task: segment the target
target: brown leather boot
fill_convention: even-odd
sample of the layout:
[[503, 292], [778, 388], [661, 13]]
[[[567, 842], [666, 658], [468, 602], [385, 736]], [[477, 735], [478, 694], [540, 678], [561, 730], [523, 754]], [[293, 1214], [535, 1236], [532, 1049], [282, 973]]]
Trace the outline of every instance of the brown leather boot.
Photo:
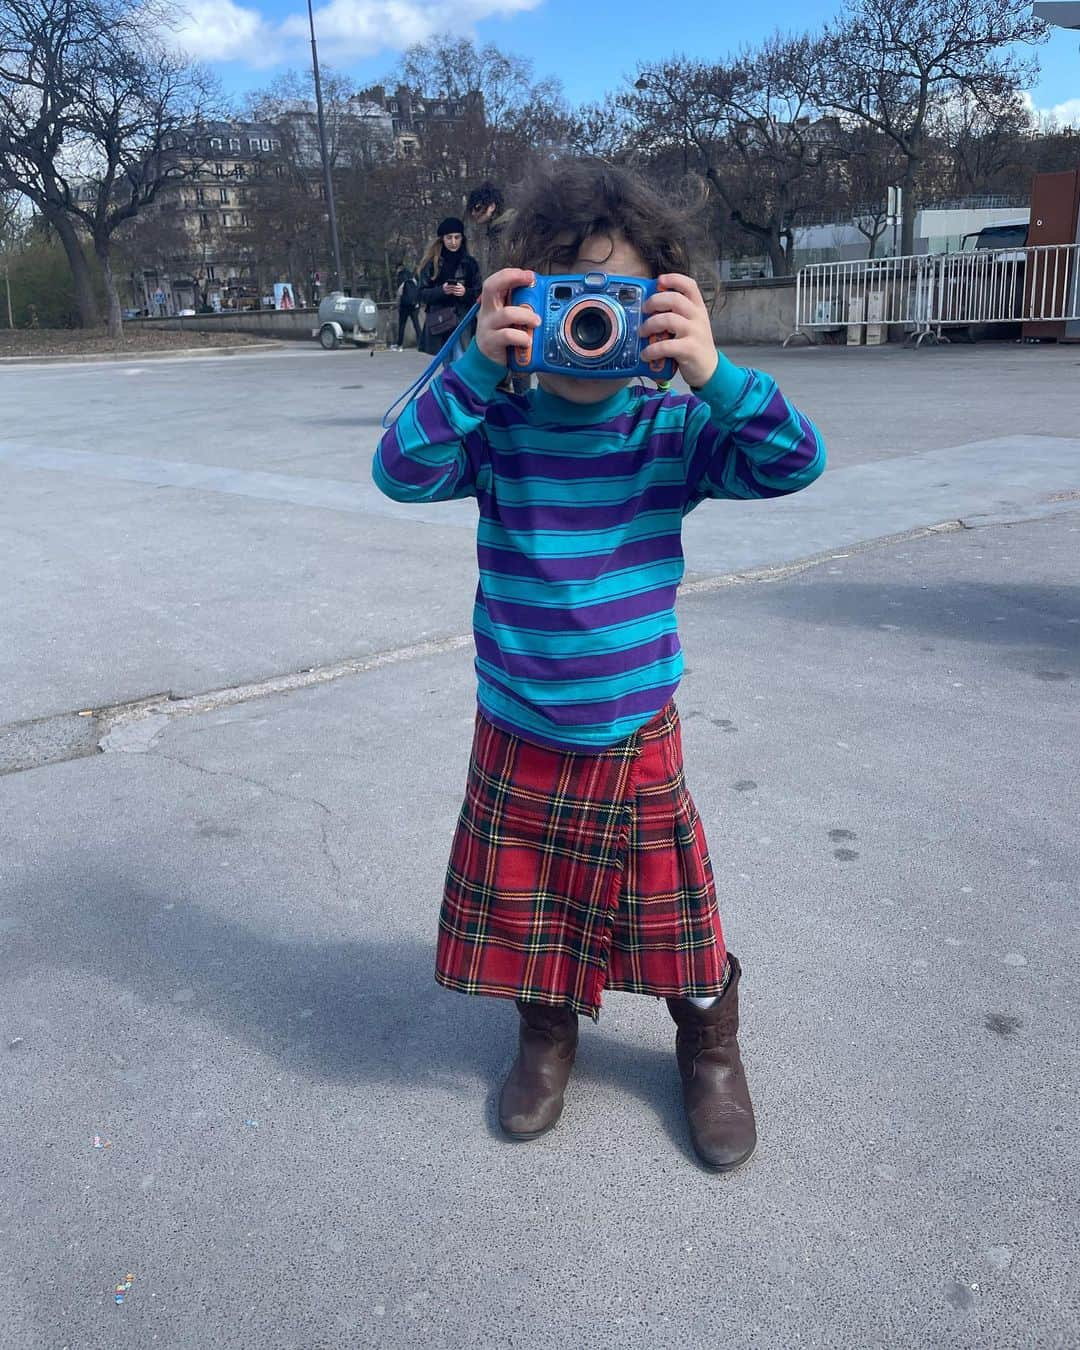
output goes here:
[[668, 1007], [677, 1025], [676, 1053], [683, 1084], [683, 1098], [693, 1147], [701, 1160], [711, 1169], [731, 1172], [749, 1159], [757, 1145], [755, 1119], [738, 1045], [738, 986], [742, 971], [736, 958], [728, 953], [729, 973], [728, 984], [716, 1003], [703, 1012], [686, 999], [667, 998]]
[[544, 1134], [556, 1124], [562, 1112], [565, 1090], [576, 1053], [578, 1038], [578, 1017], [573, 1010], [565, 1006], [555, 1007], [517, 1000], [520, 1017], [519, 1052], [501, 1091], [499, 1105], [499, 1120], [502, 1130], [512, 1139], [529, 1140]]

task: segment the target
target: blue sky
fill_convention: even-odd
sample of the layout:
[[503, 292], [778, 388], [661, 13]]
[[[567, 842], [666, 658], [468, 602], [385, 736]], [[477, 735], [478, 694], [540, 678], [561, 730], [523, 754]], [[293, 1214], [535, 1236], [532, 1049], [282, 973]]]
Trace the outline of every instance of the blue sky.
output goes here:
[[[574, 102], [595, 98], [614, 87], [642, 61], [684, 51], [707, 59], [765, 37], [769, 32], [815, 26], [840, 8], [833, 0], [775, 0], [771, 5], [737, 4], [721, 8], [701, 0], [454, 0], [316, 0], [316, 21], [322, 58], [362, 82], [374, 81], [393, 65], [397, 52], [410, 42], [449, 28], [533, 58], [537, 74], [556, 74]], [[191, 15], [181, 37], [190, 50], [216, 68], [227, 90], [237, 94], [266, 84], [278, 70], [303, 67], [308, 58], [306, 11], [293, 0], [181, 0]], [[1031, 91], [1034, 105], [1080, 125], [1080, 33], [1057, 29], [1038, 51], [1043, 74]]]

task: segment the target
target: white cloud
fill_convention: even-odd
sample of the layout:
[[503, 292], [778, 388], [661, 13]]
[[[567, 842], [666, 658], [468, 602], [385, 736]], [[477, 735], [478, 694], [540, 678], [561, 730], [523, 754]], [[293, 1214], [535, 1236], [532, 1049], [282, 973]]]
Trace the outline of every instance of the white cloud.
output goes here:
[[1071, 98], [1052, 106], [1038, 106], [1030, 92], [1025, 92], [1022, 96], [1025, 105], [1040, 125], [1049, 123], [1060, 127], [1071, 126], [1080, 127], [1080, 98]]
[[[321, 47], [332, 61], [343, 62], [387, 51], [399, 51], [443, 31], [463, 33], [481, 19], [518, 13], [538, 7], [540, 0], [388, 0], [331, 0], [315, 10], [316, 33]], [[231, 0], [182, 0], [182, 20], [171, 29], [171, 42], [196, 59], [209, 62], [238, 61], [254, 67], [267, 67], [294, 56], [310, 36], [306, 12], [298, 12], [277, 23], [268, 22], [257, 9]]]
[[192, 58], [206, 62], [239, 61], [262, 68], [274, 64], [281, 58], [281, 45], [273, 28], [256, 9], [245, 7], [232, 0], [185, 0], [178, 13], [178, 21], [170, 26], [170, 41]]

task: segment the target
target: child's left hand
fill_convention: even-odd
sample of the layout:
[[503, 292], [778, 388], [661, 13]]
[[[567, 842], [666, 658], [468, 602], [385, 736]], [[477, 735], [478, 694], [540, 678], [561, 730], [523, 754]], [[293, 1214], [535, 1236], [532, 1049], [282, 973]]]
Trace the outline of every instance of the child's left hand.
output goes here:
[[673, 359], [691, 388], [699, 389], [708, 382], [717, 368], [718, 358], [712, 332], [710, 317], [697, 283], [690, 277], [680, 274], [664, 274], [657, 279], [662, 288], [645, 303], [644, 310], [648, 316], [639, 329], [640, 337], [647, 338], [654, 334], [661, 335], [659, 340], [649, 345], [647, 354], [649, 359]]

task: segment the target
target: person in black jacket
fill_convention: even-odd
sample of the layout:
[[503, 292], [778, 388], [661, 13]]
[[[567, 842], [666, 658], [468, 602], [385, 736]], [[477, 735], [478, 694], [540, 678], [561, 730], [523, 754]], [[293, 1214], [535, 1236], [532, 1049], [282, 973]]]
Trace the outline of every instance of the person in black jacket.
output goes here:
[[419, 297], [419, 285], [414, 269], [403, 261], [397, 273], [398, 322], [396, 350], [403, 350], [405, 332], [407, 323], [411, 322], [416, 336], [417, 349], [421, 349], [422, 336], [418, 317]]
[[[420, 349], [430, 355], [436, 355], [479, 296], [481, 288], [480, 270], [476, 261], [468, 252], [463, 223], [459, 218], [449, 217], [440, 222], [436, 237], [423, 258], [420, 275], [420, 300], [427, 307]], [[469, 333], [465, 332], [458, 341], [452, 359], [463, 353], [468, 343]]]

